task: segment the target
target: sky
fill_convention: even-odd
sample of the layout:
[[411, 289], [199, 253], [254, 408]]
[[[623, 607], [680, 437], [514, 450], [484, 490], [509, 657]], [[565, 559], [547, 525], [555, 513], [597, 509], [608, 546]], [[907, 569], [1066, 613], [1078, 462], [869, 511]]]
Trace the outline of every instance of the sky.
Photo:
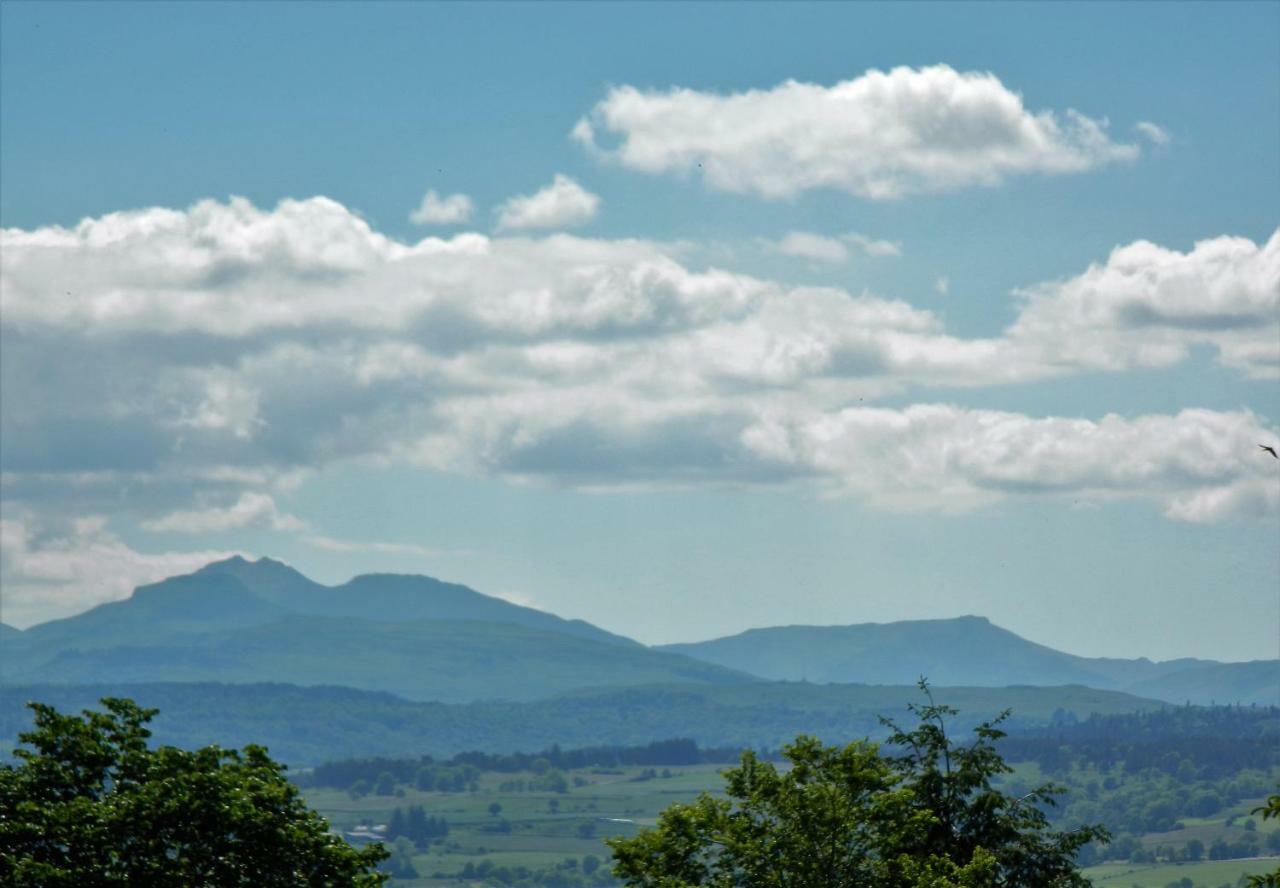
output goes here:
[[433, 4], [9, 3], [0, 12], [0, 619], [20, 627], [73, 614], [231, 553], [279, 558], [326, 583], [373, 571], [432, 574], [652, 643], [699, 640], [766, 625], [859, 623], [978, 614], [1035, 641], [1087, 656], [1246, 659], [1280, 656], [1280, 463], [1260, 448], [1280, 441], [1280, 4]]

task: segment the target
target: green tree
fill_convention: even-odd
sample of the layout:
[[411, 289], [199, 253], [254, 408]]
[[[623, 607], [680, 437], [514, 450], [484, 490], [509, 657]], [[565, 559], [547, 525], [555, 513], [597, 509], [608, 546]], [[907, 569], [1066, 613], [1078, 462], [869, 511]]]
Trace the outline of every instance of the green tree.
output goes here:
[[0, 883], [16, 886], [154, 886], [158, 888], [193, 886], [376, 886], [386, 879], [375, 867], [388, 854], [379, 844], [357, 850], [330, 832], [327, 822], [303, 803], [297, 790], [263, 748], [251, 745], [240, 751], [211, 747], [190, 751], [169, 747], [148, 748], [146, 723], [157, 713], [126, 699], [103, 698], [104, 712], [85, 711], [81, 716], [64, 715], [49, 706], [31, 702], [35, 729], [19, 736], [26, 748], [15, 750], [16, 764], [0, 764]]
[[[1274, 872], [1249, 877], [1249, 885], [1255, 888], [1280, 888], [1280, 866]], [[1280, 818], [1280, 793], [1268, 797], [1266, 802], [1263, 806], [1253, 809], [1252, 814], [1261, 814], [1264, 820], [1275, 818]]]
[[374, 794], [381, 796], [389, 796], [394, 794], [396, 783], [394, 776], [390, 773], [384, 771], [378, 775], [375, 785]]
[[783, 884], [794, 888], [908, 888], [998, 888], [1035, 885], [1041, 888], [1088, 886], [1074, 865], [1075, 853], [1092, 839], [1106, 839], [1105, 830], [1090, 826], [1067, 833], [1050, 832], [1041, 805], [1052, 803], [1058, 788], [1047, 784], [1015, 800], [992, 787], [992, 779], [1009, 770], [994, 748], [1004, 716], [976, 728], [973, 743], [960, 747], [947, 737], [946, 722], [956, 710], [935, 704], [924, 681], [920, 683], [929, 703], [911, 708], [920, 723], [908, 733], [889, 721], [891, 756], [867, 741], [832, 748], [804, 735], [783, 749], [791, 768], [782, 770], [746, 751], [739, 766], [726, 772], [725, 799], [704, 794], [693, 803], [672, 805], [661, 814], [657, 827], [632, 837], [607, 840], [615, 855], [615, 875], [635, 888], [761, 888]]

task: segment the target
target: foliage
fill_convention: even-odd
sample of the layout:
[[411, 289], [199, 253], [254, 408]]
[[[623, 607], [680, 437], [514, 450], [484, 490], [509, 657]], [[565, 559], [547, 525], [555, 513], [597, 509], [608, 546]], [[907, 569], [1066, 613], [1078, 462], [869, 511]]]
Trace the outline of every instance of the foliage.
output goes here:
[[303, 804], [297, 790], [263, 748], [249, 745], [242, 752], [210, 746], [192, 752], [171, 747], [148, 748], [146, 723], [157, 713], [124, 698], [103, 698], [104, 712], [85, 711], [82, 716], [62, 715], [50, 706], [33, 703], [34, 729], [20, 736], [29, 748], [15, 750], [17, 764], [0, 765], [0, 883], [17, 886], [200, 886], [375, 886], [386, 878], [374, 870], [387, 853], [379, 844], [358, 851], [330, 833], [326, 821]]
[[1272, 706], [1180, 706], [1133, 713], [1096, 714], [1079, 721], [1072, 712], [1064, 712], [1048, 726], [1029, 729], [1000, 742], [1000, 751], [1009, 761], [1034, 761], [1049, 775], [1063, 774], [1073, 767], [1092, 766], [1104, 771], [1122, 763], [1129, 774], [1150, 769], [1178, 778], [1184, 784], [1192, 779], [1221, 780], [1247, 769], [1265, 770], [1280, 764], [1280, 708]]
[[[1256, 809], [1252, 813], [1261, 814], [1264, 820], [1275, 818], [1280, 818], [1280, 792], [1268, 797], [1266, 804]], [[1274, 872], [1263, 875], [1250, 877], [1250, 885], [1256, 888], [1280, 888], [1280, 866]]]
[[1074, 865], [1075, 852], [1092, 840], [1107, 838], [1101, 827], [1086, 826], [1069, 833], [1052, 833], [1040, 805], [1052, 804], [1057, 788], [1046, 784], [1015, 800], [994, 788], [992, 780], [1010, 770], [995, 749], [1004, 715], [976, 727], [974, 743], [962, 747], [948, 738], [946, 722], [957, 710], [935, 703], [925, 682], [920, 682], [929, 703], [910, 707], [920, 723], [910, 732], [887, 720], [893, 756], [866, 741], [833, 748], [805, 735], [783, 749], [790, 768], [785, 771], [747, 751], [737, 768], [726, 771], [726, 799], [703, 794], [692, 805], [675, 804], [663, 812], [655, 829], [608, 841], [615, 854], [615, 874], [629, 885], [662, 888], [704, 885], [718, 888], [870, 886], [948, 888], [995, 888], [999, 886], [1087, 886]]

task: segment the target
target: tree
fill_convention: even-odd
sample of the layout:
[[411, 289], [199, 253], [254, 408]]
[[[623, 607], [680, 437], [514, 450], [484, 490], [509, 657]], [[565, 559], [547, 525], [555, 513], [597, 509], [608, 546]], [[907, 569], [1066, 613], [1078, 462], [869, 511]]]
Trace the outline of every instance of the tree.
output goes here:
[[1041, 805], [1052, 804], [1058, 788], [1047, 784], [1016, 800], [994, 789], [991, 779], [1009, 770], [993, 745], [1004, 734], [998, 727], [1008, 713], [975, 729], [976, 738], [969, 746], [958, 746], [947, 737], [945, 721], [957, 711], [934, 703], [926, 683], [920, 683], [929, 703], [911, 707], [920, 724], [908, 733], [889, 721], [891, 756], [867, 741], [832, 748], [804, 735], [782, 750], [791, 767], [784, 771], [746, 751], [739, 766], [726, 772], [725, 799], [704, 794], [693, 803], [673, 805], [661, 814], [657, 827], [631, 837], [607, 840], [615, 855], [615, 875], [634, 888], [684, 888], [691, 885], [730, 888], [866, 886], [876, 888], [996, 888], [1033, 885], [1043, 888], [1088, 886], [1073, 864], [1076, 853], [1089, 841], [1108, 837], [1102, 828], [1089, 826], [1067, 833], [1050, 832]]
[[[1265, 821], [1274, 818], [1280, 818], [1280, 793], [1269, 795], [1264, 805], [1254, 809], [1251, 813], [1261, 815]], [[1249, 885], [1255, 888], [1280, 888], [1280, 866], [1274, 872], [1249, 877]]]
[[388, 853], [376, 843], [358, 851], [330, 832], [326, 820], [303, 804], [297, 789], [262, 747], [248, 746], [242, 752], [212, 746], [193, 751], [168, 747], [148, 748], [146, 723], [157, 713], [126, 699], [103, 698], [104, 712], [85, 711], [81, 716], [64, 715], [45, 705], [31, 702], [35, 729], [19, 736], [25, 747], [14, 751], [18, 763], [0, 766], [0, 884], [19, 886], [200, 886], [377, 886], [386, 880], [375, 868]]

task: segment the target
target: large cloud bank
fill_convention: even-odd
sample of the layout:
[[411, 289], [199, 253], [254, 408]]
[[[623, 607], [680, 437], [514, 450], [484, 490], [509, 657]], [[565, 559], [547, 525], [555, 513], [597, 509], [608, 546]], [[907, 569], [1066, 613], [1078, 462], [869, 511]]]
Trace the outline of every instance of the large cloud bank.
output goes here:
[[1249, 410], [1073, 419], [984, 411], [942, 402], [887, 410], [868, 402], [920, 386], [954, 389], [1026, 382], [1086, 371], [1171, 366], [1198, 344], [1214, 348], [1220, 362], [1252, 377], [1280, 375], [1280, 232], [1263, 244], [1232, 237], [1212, 238], [1184, 253], [1141, 242], [1124, 246], [1072, 278], [1026, 287], [1016, 320], [999, 336], [975, 339], [950, 335], [937, 316], [895, 299], [828, 288], [797, 288], [716, 268], [691, 269], [677, 248], [645, 240], [460, 236], [404, 244], [388, 239], [339, 203], [318, 197], [260, 210], [243, 200], [112, 214], [73, 227], [3, 232], [3, 465], [8, 495], [19, 500], [74, 483], [83, 498], [94, 485], [128, 484], [168, 494], [133, 499], [152, 529], [174, 532], [261, 524], [285, 530], [304, 525], [276, 509], [270, 491], [301, 471], [341, 460], [375, 460], [588, 488], [729, 483], [810, 483], [887, 508], [961, 510], [1007, 496], [1141, 498], [1179, 521], [1277, 513], [1280, 478], [1257, 454], [1256, 442], [1277, 434]]

